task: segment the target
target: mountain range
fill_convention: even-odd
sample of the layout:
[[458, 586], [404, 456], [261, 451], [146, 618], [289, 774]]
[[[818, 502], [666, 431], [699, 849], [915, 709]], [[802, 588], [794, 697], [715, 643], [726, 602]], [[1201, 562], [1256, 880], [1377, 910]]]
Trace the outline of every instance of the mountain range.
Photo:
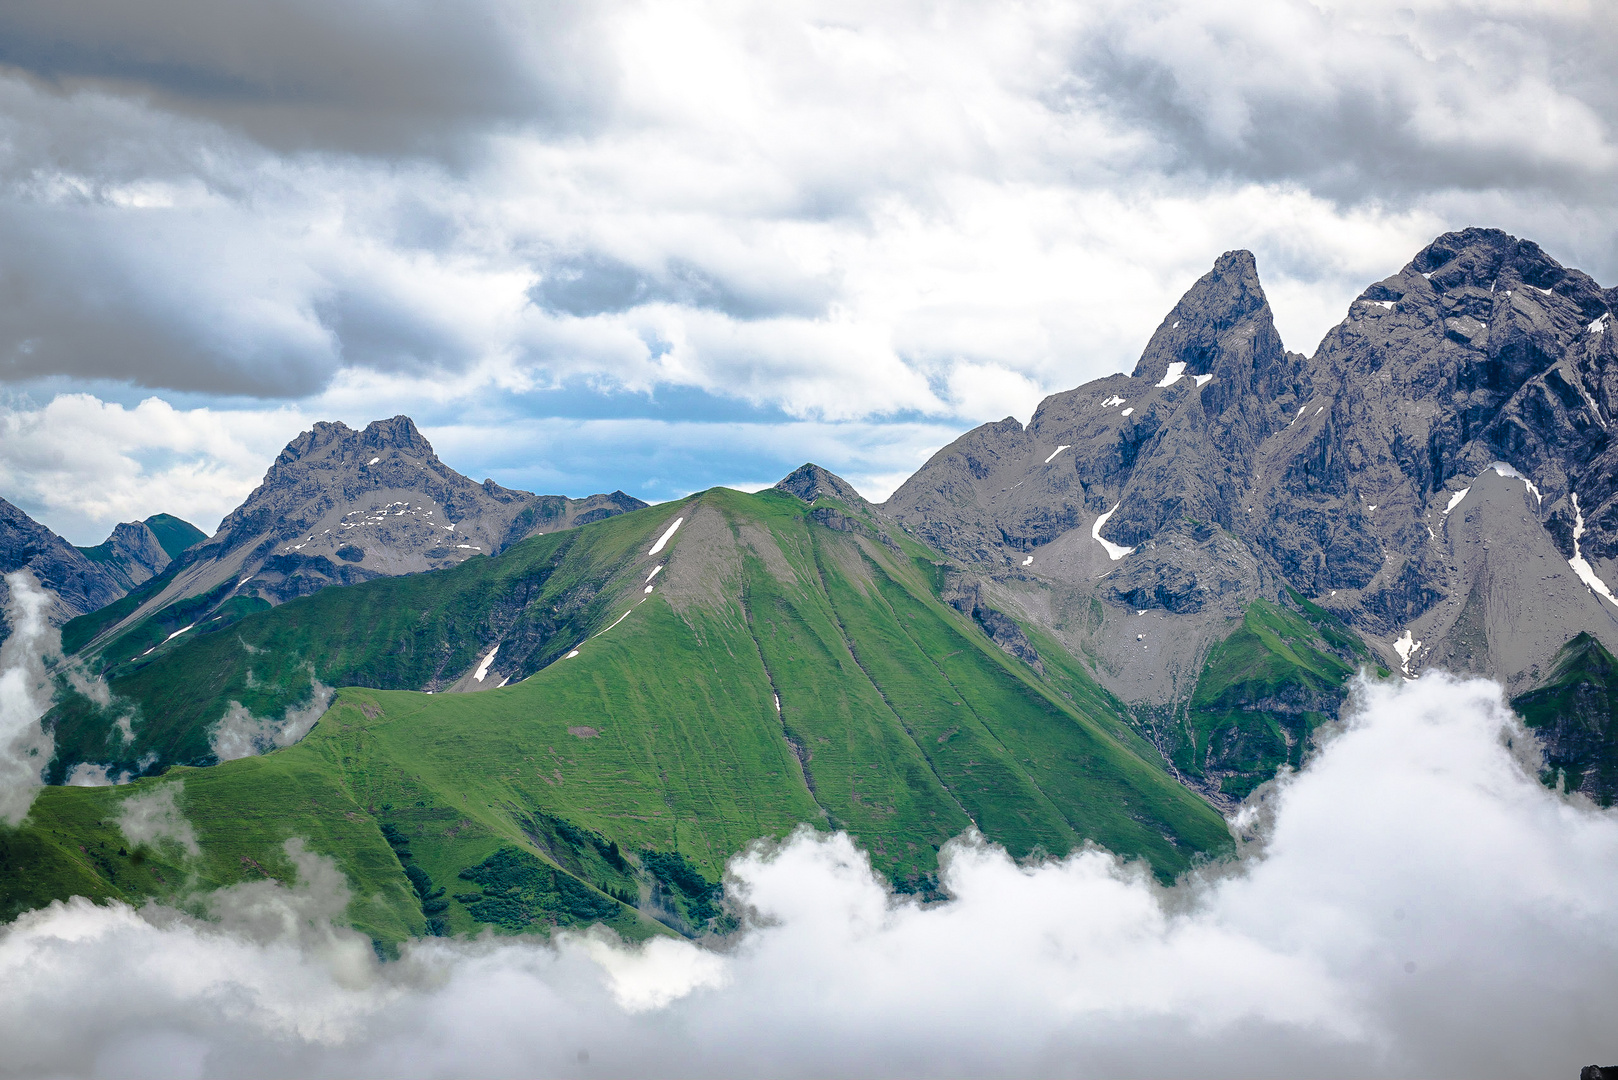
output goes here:
[[[335, 858], [369, 901], [349, 914], [383, 946], [410, 934], [526, 930], [602, 920], [630, 935], [724, 929], [714, 898], [724, 861], [752, 840], [808, 824], [853, 832], [898, 889], [930, 891], [940, 843], [970, 826], [1025, 858], [1097, 841], [1169, 879], [1231, 843], [1221, 815], [1308, 752], [1315, 729], [1339, 715], [1356, 674], [1409, 679], [1435, 668], [1496, 677], [1544, 747], [1544, 781], [1609, 804], [1618, 790], [1618, 501], [1610, 429], [1618, 396], [1611, 318], [1618, 294], [1502, 231], [1447, 233], [1358, 297], [1310, 358], [1284, 349], [1250, 253], [1225, 253], [1159, 324], [1135, 368], [1046, 398], [1025, 425], [1012, 417], [965, 432], [878, 506], [814, 464], [756, 495], [716, 489], [652, 508], [620, 492], [576, 501], [475, 484], [442, 464], [406, 417], [355, 430], [325, 423], [298, 437], [216, 534], [171, 553], [155, 520], [122, 529], [87, 558], [13, 511], [6, 547], [61, 596], [64, 648], [110, 692], [88, 695], [61, 679], [50, 780], [131, 785], [47, 788], [21, 830], [0, 830], [0, 861], [17, 867], [0, 904], [9, 913], [64, 895], [166, 897], [169, 879], [219, 884], [289, 871], [277, 845], [296, 834]], [[197, 856], [170, 845], [128, 854], [113, 823], [121, 799], [178, 782], [201, 843]]]
[[[496, 554], [525, 536], [582, 525], [647, 505], [620, 491], [576, 500], [507, 489], [487, 479], [480, 485], [443, 464], [409, 418], [398, 416], [355, 431], [341, 423], [319, 423], [289, 444], [244, 503], [225, 518], [212, 538], [198, 535], [183, 551], [142, 577], [128, 576], [129, 593], [66, 631], [63, 642], [71, 653], [94, 639], [104, 672], [147, 656], [157, 647], [194, 628], [217, 631], [240, 617], [331, 586], [450, 567], [478, 554]], [[120, 543], [120, 531], [102, 549]]]

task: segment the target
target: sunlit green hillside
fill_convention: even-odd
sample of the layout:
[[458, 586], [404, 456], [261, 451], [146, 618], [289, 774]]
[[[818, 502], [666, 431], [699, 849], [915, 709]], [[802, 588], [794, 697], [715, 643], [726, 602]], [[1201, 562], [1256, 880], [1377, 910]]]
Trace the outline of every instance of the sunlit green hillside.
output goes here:
[[[49, 789], [7, 855], [40, 868], [26, 884], [10, 876], [10, 908], [59, 895], [162, 895], [183, 877], [176, 849], [162, 881], [111, 850], [124, 845], [107, 820], [128, 792], [183, 779], [182, 807], [196, 825], [209, 881], [224, 882], [285, 866], [279, 844], [294, 834], [336, 858], [358, 886], [353, 918], [383, 940], [430, 926], [456, 932], [487, 922], [511, 929], [586, 918], [593, 906], [625, 925], [647, 925], [633, 908], [689, 933], [708, 921], [708, 892], [728, 858], [756, 838], [783, 836], [800, 823], [851, 831], [900, 887], [927, 888], [940, 844], [973, 825], [1017, 855], [1064, 852], [1089, 839], [1171, 875], [1228, 841], [1222, 818], [1171, 777], [1105, 694], [1077, 668], [1063, 671], [1060, 688], [996, 647], [975, 624], [935, 597], [936, 556], [908, 539], [890, 536], [866, 510], [822, 498], [812, 507], [781, 491], [750, 495], [719, 489], [545, 538], [446, 571], [336, 588], [242, 619], [217, 634], [186, 634], [114, 676], [112, 710], [79, 704], [57, 712], [58, 738], [83, 760], [206, 758], [210, 730], [234, 703], [274, 717], [309, 695], [312, 680], [349, 688], [301, 744], [214, 767], [180, 768], [120, 789]], [[505, 688], [435, 694], [359, 687], [493, 684], [502, 671]], [[135, 741], [125, 748], [112, 718], [136, 704]], [[677, 519], [683, 523], [657, 555], [649, 550]], [[469, 678], [498, 643], [483, 684]]]

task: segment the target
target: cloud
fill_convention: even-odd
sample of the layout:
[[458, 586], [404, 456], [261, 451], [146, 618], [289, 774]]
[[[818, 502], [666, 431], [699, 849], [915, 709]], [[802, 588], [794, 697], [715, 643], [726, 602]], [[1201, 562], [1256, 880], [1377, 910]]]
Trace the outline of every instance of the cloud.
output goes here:
[[1168, 166], [1264, 182], [1291, 181], [1347, 202], [1408, 198], [1437, 190], [1536, 190], [1576, 201], [1606, 201], [1618, 159], [1612, 120], [1618, 97], [1601, 59], [1618, 41], [1618, 22], [1597, 6], [1478, 0], [1444, 3], [1303, 3], [1296, 0], [1262, 0], [1258, 4], [1170, 2], [1089, 5], [1096, 21], [1074, 54], [1075, 73], [1087, 93], [1154, 135]]
[[940, 876], [952, 899], [927, 906], [889, 894], [848, 836], [806, 833], [735, 859], [726, 886], [745, 928], [717, 950], [669, 940], [633, 949], [596, 934], [561, 935], [553, 946], [509, 939], [414, 942], [399, 962], [378, 963], [362, 936], [329, 925], [350, 899], [332, 865], [299, 846], [296, 886], [259, 882], [218, 893], [212, 924], [163, 910], [72, 902], [22, 916], [0, 935], [0, 976], [11, 982], [27, 970], [30, 993], [0, 1004], [0, 1071], [22, 1073], [217, 1075], [874, 1076], [1518, 1076], [1573, 1075], [1582, 1064], [1610, 1057], [1618, 917], [1618, 814], [1544, 788], [1534, 776], [1538, 757], [1493, 684], [1429, 674], [1413, 684], [1361, 685], [1353, 714], [1299, 773], [1286, 775], [1243, 812], [1241, 859], [1211, 866], [1170, 890], [1098, 849], [1028, 866], [969, 836], [948, 847]]
[[0, 822], [14, 827], [25, 817], [42, 785], [42, 771], [52, 758], [55, 741], [39, 722], [51, 704], [53, 687], [45, 659], [52, 654], [60, 657], [60, 638], [50, 619], [53, 598], [26, 569], [5, 575], [6, 596], [4, 613], [9, 634], [0, 645]]
[[154, 846], [166, 842], [174, 844], [193, 857], [201, 853], [194, 829], [178, 805], [178, 797], [184, 792], [184, 782], [176, 780], [126, 797], [119, 804], [117, 823], [132, 848], [144, 845]]
[[142, 518], [157, 512], [173, 513], [209, 531], [257, 485], [281, 448], [310, 422], [293, 410], [276, 408], [253, 410], [178, 409], [159, 398], [147, 398], [131, 408], [86, 394], [58, 394], [42, 407], [23, 399], [0, 400], [0, 488], [22, 508], [82, 545], [100, 543], [116, 522]]
[[[522, 7], [483, 2], [447, 15], [430, 6], [200, 5], [168, 0], [132, 7], [81, 0], [0, 18], [15, 74], [0, 78], [8, 138], [0, 155], [0, 266], [10, 282], [0, 309], [0, 368], [10, 380], [109, 378], [171, 391], [308, 399], [353, 370], [506, 390], [588, 377], [604, 388], [695, 387], [826, 419], [913, 410], [978, 419], [930, 390], [961, 367], [1001, 366], [1046, 391], [1129, 365], [1148, 328], [1223, 249], [1253, 247], [1271, 283], [1305, 282], [1329, 299], [1296, 319], [1293, 347], [1309, 348], [1367, 279], [1393, 270], [1435, 232], [1479, 215], [1591, 256], [1596, 275], [1613, 273], [1610, 210], [1618, 153], [1610, 130], [1618, 91], [1603, 57], [1616, 31], [1597, 9], [1458, 0], [1419, 9], [1186, 3], [842, 8], [833, 4]], [[452, 159], [417, 150], [446, 132], [475, 151]]]
[[210, 730], [210, 751], [221, 762], [262, 754], [275, 748], [294, 745], [308, 733], [329, 707], [334, 690], [312, 677], [311, 700], [302, 707], [288, 706], [280, 720], [269, 717], [256, 717], [238, 701], [229, 702], [226, 713]]
[[[1132, 366], [1153, 325], [1224, 250], [1253, 249], [1288, 347], [1309, 352], [1366, 283], [1391, 273], [1439, 231], [1474, 223], [1509, 228], [1606, 281], [1618, 278], [1615, 34], [1618, 26], [1602, 5], [1440, 0], [1419, 5], [1085, 0], [1075, 4], [672, 4], [526, 5], [480, 0], [449, 13], [410, 0], [331, 7], [295, 0], [256, 5], [77, 0], [0, 13], [0, 382], [31, 401], [82, 393], [133, 403], [155, 392], [179, 410], [363, 420], [396, 412], [470, 413], [517, 431], [554, 397], [594, 398], [596, 419], [634, 419], [641, 399], [724, 401], [762, 423], [835, 423], [956, 427], [1026, 412], [1039, 397]], [[144, 482], [93, 510], [70, 509], [24, 472], [0, 492], [63, 529], [102, 528], [115, 503], [215, 518], [234, 505], [201, 489], [245, 466], [201, 452], [165, 495], [139, 434], [107, 452], [140, 462]], [[655, 497], [714, 478], [739, 479], [734, 466], [661, 479]], [[662, 463], [640, 463], [585, 488], [627, 487]]]
[[55, 86], [92, 86], [153, 97], [169, 108], [240, 127], [265, 144], [284, 151], [316, 149], [378, 154], [445, 149], [462, 143], [464, 129], [516, 123], [561, 133], [579, 130], [610, 105], [615, 72], [595, 47], [590, 6], [566, 1], [531, 4], [484, 0], [448, 8], [412, 0], [368, 1], [335, 6], [304, 0], [281, 0], [273, 4], [153, 0], [134, 5], [98, 0], [70, 0], [45, 7], [8, 9], [0, 18], [0, 62]]

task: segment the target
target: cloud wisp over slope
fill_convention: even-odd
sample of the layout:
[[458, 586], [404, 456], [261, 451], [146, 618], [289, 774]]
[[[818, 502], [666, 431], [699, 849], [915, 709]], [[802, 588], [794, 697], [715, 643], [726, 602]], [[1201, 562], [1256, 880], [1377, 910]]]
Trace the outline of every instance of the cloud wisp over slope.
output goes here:
[[1618, 816], [1542, 787], [1524, 757], [1525, 738], [1492, 684], [1434, 675], [1401, 685], [1361, 686], [1357, 708], [1319, 754], [1243, 814], [1244, 854], [1170, 890], [1099, 850], [1027, 867], [968, 837], [953, 843], [943, 877], [953, 900], [925, 907], [887, 894], [847, 836], [806, 834], [736, 859], [727, 885], [748, 927], [720, 952], [666, 939], [632, 951], [601, 937], [568, 936], [557, 947], [507, 940], [416, 943], [399, 962], [378, 964], [367, 942], [325, 921], [349, 900], [341, 877], [292, 839], [298, 886], [252, 883], [203, 898], [211, 923], [159, 909], [97, 908], [79, 901], [24, 916], [0, 935], [0, 978], [29, 973], [31, 992], [0, 1005], [0, 1073], [121, 1075], [897, 1076], [1571, 1076], [1582, 1063], [1611, 1057], [1618, 911]]
[[[572, 495], [625, 484], [652, 499], [719, 482], [769, 479], [802, 461], [802, 424], [959, 424], [1027, 412], [1041, 395], [1129, 365], [1157, 319], [1222, 250], [1256, 250], [1289, 347], [1307, 352], [1364, 283], [1392, 271], [1438, 231], [1474, 223], [1508, 228], [1606, 281], [1617, 280], [1618, 79], [1609, 63], [1618, 21], [1604, 4], [1453, 0], [1423, 4], [1116, 2], [986, 5], [469, 3], [449, 13], [411, 0], [346, 5], [74, 1], [0, 13], [0, 404], [7, 422], [27, 425], [62, 391], [128, 407], [155, 393], [184, 421], [200, 407], [251, 414], [248, 425], [412, 413], [429, 428], [473, 415], [481, 426], [618, 424], [615, 438], [654, 459], [670, 424], [715, 423], [708, 455], [609, 476], [597, 455], [546, 442], [539, 464], [469, 463], [512, 486], [563, 485]], [[222, 464], [205, 451], [142, 462], [143, 497], [160, 498], [168, 481], [215, 518], [231, 505], [208, 485]], [[926, 454], [901, 433], [883, 452], [830, 461], [878, 495]], [[22, 478], [3, 493], [23, 506], [104, 534], [109, 514]], [[767, 476], [731, 476], [744, 446], [774, 445]]]

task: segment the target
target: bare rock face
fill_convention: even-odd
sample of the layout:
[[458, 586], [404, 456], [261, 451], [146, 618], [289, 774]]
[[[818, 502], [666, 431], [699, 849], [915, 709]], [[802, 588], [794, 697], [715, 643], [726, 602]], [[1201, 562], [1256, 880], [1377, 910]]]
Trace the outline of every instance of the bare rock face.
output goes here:
[[88, 558], [99, 565], [117, 580], [125, 592], [161, 574], [173, 560], [154, 531], [143, 520], [116, 525], [108, 540], [95, 547], [78, 549]]
[[839, 500], [852, 507], [863, 507], [869, 505], [846, 481], [825, 469], [812, 463], [806, 463], [778, 482], [774, 487], [811, 504], [823, 496]]
[[397, 416], [356, 431], [339, 422], [321, 422], [289, 443], [245, 502], [223, 520], [215, 535], [183, 552], [171, 582], [113, 630], [128, 626], [182, 598], [209, 596], [213, 608], [235, 597], [276, 604], [335, 585], [453, 566], [475, 555], [491, 555], [530, 535], [573, 527], [647, 505], [621, 492], [578, 500], [504, 488], [488, 479], [480, 485], [445, 465], [408, 417]]
[[1413, 675], [1428, 663], [1487, 673], [1517, 689], [1533, 684], [1567, 640], [1582, 632], [1618, 649], [1618, 604], [1606, 592], [1618, 579], [1618, 452], [1609, 433], [1618, 399], [1612, 313], [1618, 294], [1555, 262], [1535, 245], [1495, 230], [1470, 229], [1439, 237], [1396, 274], [1367, 288], [1309, 359], [1282, 347], [1250, 253], [1227, 252], [1163, 319], [1131, 375], [1113, 375], [1044, 400], [1026, 427], [1011, 418], [974, 429], [937, 454], [882, 507], [904, 527], [979, 576], [981, 601], [1044, 625], [1126, 702], [1162, 707], [1189, 700], [1200, 659], [1253, 600], [1306, 599], [1356, 630], [1390, 666]]
[[1162, 706], [1188, 695], [1202, 654], [1253, 599], [1282, 591], [1274, 565], [1235, 532], [1246, 525], [1242, 491], [1271, 414], [1279, 415], [1308, 386], [1305, 360], [1282, 347], [1250, 253], [1230, 252], [1191, 288], [1155, 332], [1132, 376], [1113, 375], [1044, 400], [1026, 427], [1011, 418], [978, 428], [939, 452], [883, 506], [913, 535], [989, 576], [982, 587], [996, 607], [1040, 622], [1075, 654], [1093, 657], [1099, 679], [1126, 700]]
[[113, 575], [83, 556], [76, 548], [5, 500], [0, 498], [0, 575], [26, 569], [43, 585], [56, 595], [56, 621], [60, 622], [112, 602], [125, 592]]
[[[74, 617], [97, 609], [121, 597], [126, 589], [115, 573], [89, 559], [76, 548], [5, 500], [0, 498], [0, 610], [9, 599], [9, 591], [2, 576], [24, 568], [56, 596], [51, 619], [59, 625]], [[9, 625], [0, 619], [0, 641], [10, 635]]]

